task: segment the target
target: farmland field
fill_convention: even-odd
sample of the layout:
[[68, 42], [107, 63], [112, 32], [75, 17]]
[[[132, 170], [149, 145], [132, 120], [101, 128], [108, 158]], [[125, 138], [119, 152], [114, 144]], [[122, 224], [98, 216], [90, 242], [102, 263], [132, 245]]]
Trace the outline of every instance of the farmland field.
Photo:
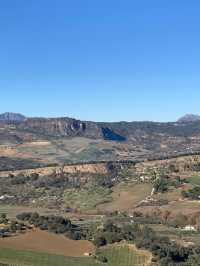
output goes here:
[[188, 178], [189, 183], [193, 185], [200, 186], [200, 176], [195, 176], [197, 175], [193, 176], [192, 176]]
[[90, 210], [95, 209], [96, 206], [102, 203], [112, 201], [112, 198], [110, 193], [110, 189], [106, 188], [98, 187], [96, 187], [94, 188], [78, 190], [74, 189], [75, 190], [66, 190], [65, 193], [64, 198], [66, 203], [70, 204], [71, 207], [77, 208], [81, 210]]
[[108, 260], [108, 266], [140, 266], [147, 265], [149, 264], [151, 260], [151, 254], [145, 251], [136, 251], [135, 247], [131, 245], [112, 245], [102, 249], [101, 252]]
[[94, 253], [95, 248], [91, 242], [83, 240], [77, 241], [69, 239], [61, 235], [54, 234], [44, 231], [36, 229], [36, 230], [25, 233], [17, 236], [0, 239], [0, 248], [8, 248], [25, 251], [43, 252], [48, 253], [67, 256], [80, 257], [84, 255], [84, 253]]
[[116, 186], [112, 194], [111, 193], [112, 199], [113, 200], [109, 202], [98, 206], [98, 209], [102, 211], [115, 211], [117, 210], [122, 211], [126, 211], [132, 208], [137, 205], [140, 201], [146, 198], [146, 197], [150, 195], [152, 188], [152, 184], [148, 183], [140, 184], [129, 183], [131, 184], [120, 184]]
[[[45, 253], [39, 253], [27, 251], [20, 251], [9, 249], [2, 248], [4, 249], [0, 249], [0, 263], [8, 263], [14, 266], [19, 266], [17, 265], [24, 266], [66, 266], [95, 266], [102, 265], [102, 263], [98, 262], [93, 258], [82, 257], [78, 258], [61, 256], [56, 255], [52, 255]], [[148, 252], [142, 251], [137, 251], [130, 246], [123, 245], [123, 246], [114, 245], [106, 248], [99, 249], [99, 253], [105, 256], [109, 261], [103, 265], [108, 266], [133, 266], [148, 265], [148, 261], [150, 261], [150, 256]]]
[[17, 214], [21, 213], [22, 212], [37, 212], [44, 215], [55, 214], [56, 214], [56, 211], [53, 211], [46, 208], [37, 208], [25, 206], [15, 205], [4, 204], [0, 204], [0, 214], [5, 213], [7, 214], [9, 218], [15, 219]]
[[46, 253], [40, 253], [28, 251], [19, 251], [11, 249], [7, 249], [3, 248], [4, 249], [0, 249], [0, 262], [2, 263], [6, 263], [10, 264], [14, 266], [28, 266], [26, 265], [33, 266], [94, 266], [99, 265], [91, 258], [80, 258], [68, 257], [56, 255], [54, 255]]

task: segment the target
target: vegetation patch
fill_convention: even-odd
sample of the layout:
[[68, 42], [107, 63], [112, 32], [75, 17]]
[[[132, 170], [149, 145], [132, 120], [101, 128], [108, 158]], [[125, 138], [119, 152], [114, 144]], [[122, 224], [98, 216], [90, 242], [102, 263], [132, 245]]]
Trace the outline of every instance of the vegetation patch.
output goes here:
[[197, 175], [193, 176], [192, 176], [187, 179], [187, 181], [191, 184], [195, 186], [200, 186], [200, 176], [195, 176]]
[[200, 186], [197, 186], [193, 188], [188, 190], [189, 191], [182, 191], [182, 196], [186, 198], [188, 198], [194, 200], [200, 200]]
[[0, 249], [0, 263], [8, 263], [14, 265], [26, 266], [28, 265], [33, 266], [37, 265], [38, 266], [98, 266], [102, 265], [109, 266], [141, 266], [148, 265], [150, 254], [147, 252], [141, 252], [126, 245], [112, 245], [105, 248], [98, 249], [96, 256], [92, 257], [84, 257], [80, 258], [68, 257], [58, 255], [54, 255], [46, 253], [33, 252], [29, 251], [20, 251], [12, 249]]
[[120, 245], [110, 245], [104, 248], [99, 249], [96, 254], [97, 254], [102, 261], [106, 261], [105, 265], [110, 266], [141, 266], [150, 264], [147, 262], [151, 261], [151, 253], [146, 252], [142, 252], [138, 250], [135, 249], [133, 245], [129, 245], [123, 244], [125, 245], [118, 244]]
[[82, 189], [66, 190], [64, 194], [64, 200], [66, 204], [80, 210], [90, 210], [95, 208], [99, 205], [104, 203], [112, 201], [111, 191], [109, 188], [97, 187], [92, 187], [88, 189]]
[[0, 251], [0, 262], [2, 263], [6, 263], [10, 265], [16, 266], [20, 265], [21, 266], [28, 266], [26, 265], [33, 266], [85, 266], [97, 266], [100, 264], [96, 262], [91, 258], [80, 258], [68, 257], [57, 255], [52, 255], [47, 253], [43, 253], [27, 251], [20, 251], [18, 250], [1, 248]]
[[125, 211], [131, 209], [135, 206], [136, 206], [143, 200], [151, 194], [152, 188], [152, 184], [150, 183], [141, 183], [134, 182], [130, 183], [121, 183], [114, 187], [111, 196], [112, 196], [112, 200], [103, 204], [99, 206], [98, 207], [99, 210], [104, 211], [112, 212], [117, 210], [120, 211]]

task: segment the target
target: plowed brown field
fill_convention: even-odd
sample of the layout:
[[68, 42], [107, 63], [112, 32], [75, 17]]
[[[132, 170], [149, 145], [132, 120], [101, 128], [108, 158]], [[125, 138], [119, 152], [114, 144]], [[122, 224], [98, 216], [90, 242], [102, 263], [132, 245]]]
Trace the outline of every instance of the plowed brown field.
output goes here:
[[91, 242], [82, 240], [78, 241], [68, 239], [63, 236], [50, 233], [45, 231], [37, 230], [33, 230], [21, 235], [17, 236], [0, 239], [0, 247], [5, 248], [12, 248], [18, 250], [35, 251], [39, 252], [43, 252], [66, 256], [79, 257], [84, 255], [84, 253], [94, 253], [95, 248]]

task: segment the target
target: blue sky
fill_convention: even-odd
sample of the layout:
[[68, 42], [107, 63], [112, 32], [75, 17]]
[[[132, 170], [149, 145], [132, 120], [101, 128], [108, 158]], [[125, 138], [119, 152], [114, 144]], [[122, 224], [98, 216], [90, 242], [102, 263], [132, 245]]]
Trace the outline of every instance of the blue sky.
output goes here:
[[83, 0], [5, 0], [0, 2], [0, 89], [1, 95], [0, 112], [9, 111], [20, 112], [30, 116], [69, 116], [87, 120], [105, 121], [138, 120], [171, 121], [186, 113], [200, 113], [199, 101], [200, 97], [200, 0], [174, 0], [122, 0]]

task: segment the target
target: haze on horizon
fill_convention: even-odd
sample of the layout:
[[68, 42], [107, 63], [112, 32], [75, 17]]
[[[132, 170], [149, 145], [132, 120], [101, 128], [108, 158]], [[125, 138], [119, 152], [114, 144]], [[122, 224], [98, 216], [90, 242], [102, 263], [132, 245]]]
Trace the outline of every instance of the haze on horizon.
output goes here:
[[51, 0], [19, 1], [10, 0], [0, 2], [0, 30], [1, 34], [0, 51], [0, 83], [1, 99], [0, 114], [7, 111], [21, 113], [27, 116], [44, 116], [48, 117], [65, 116], [94, 121], [137, 121], [141, 120], [164, 121], [174, 121], [186, 113], [199, 114], [200, 82], [199, 70], [200, 66], [200, 37], [199, 33], [200, 23], [200, 3], [196, 1], [146, 1], [102, 1], [98, 3], [92, 0], [84, 1], [77, 0], [72, 2], [61, 0], [56, 2]]

